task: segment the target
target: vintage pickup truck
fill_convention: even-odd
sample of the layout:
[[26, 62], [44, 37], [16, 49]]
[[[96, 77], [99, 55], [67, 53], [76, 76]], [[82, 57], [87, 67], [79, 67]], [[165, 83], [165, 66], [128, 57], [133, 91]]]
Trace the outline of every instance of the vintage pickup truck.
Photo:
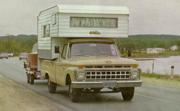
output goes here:
[[81, 93], [101, 93], [109, 91], [110, 92], [121, 92], [124, 100], [127, 101], [133, 99], [135, 87], [141, 86], [142, 82], [140, 79], [140, 71], [138, 67], [138, 64], [135, 60], [121, 57], [118, 49], [116, 43], [119, 38], [124, 38], [128, 37], [129, 10], [125, 7], [109, 6], [96, 6], [62, 5], [58, 5], [51, 8], [41, 11], [38, 17], [38, 68], [41, 72], [42, 76], [48, 80], [48, 88], [50, 93], [55, 93], [57, 86], [62, 86], [60, 87], [69, 86], [69, 94], [73, 102], [78, 102]]

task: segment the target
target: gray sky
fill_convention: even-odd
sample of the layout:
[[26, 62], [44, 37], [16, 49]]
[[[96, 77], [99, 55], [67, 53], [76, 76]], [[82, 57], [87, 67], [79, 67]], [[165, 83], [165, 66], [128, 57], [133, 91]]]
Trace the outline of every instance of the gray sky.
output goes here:
[[92, 4], [99, 5], [113, 5], [128, 6], [130, 9], [130, 27], [129, 32], [131, 35], [134, 34], [173, 34], [180, 35], [180, 0], [0, 0], [0, 35], [13, 34], [36, 34], [37, 25], [36, 22], [37, 16], [39, 12], [40, 11], [49, 7], [53, 6], [57, 4], [87, 4], [94, 5]]

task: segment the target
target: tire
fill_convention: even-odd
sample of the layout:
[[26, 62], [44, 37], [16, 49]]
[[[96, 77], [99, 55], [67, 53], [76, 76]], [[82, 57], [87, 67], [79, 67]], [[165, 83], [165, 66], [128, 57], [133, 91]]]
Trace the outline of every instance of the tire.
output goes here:
[[26, 72], [27, 76], [27, 83], [30, 83], [30, 75], [27, 73]]
[[72, 102], [79, 102], [80, 96], [80, 89], [76, 88], [72, 88], [70, 84], [69, 87], [69, 95]]
[[30, 84], [34, 85], [32, 84], [34, 84], [34, 80], [35, 78], [33, 74], [29, 75], [30, 77]]
[[133, 99], [134, 95], [134, 87], [129, 87], [127, 88], [123, 88], [121, 92], [122, 96], [124, 101], [131, 101]]
[[48, 87], [49, 93], [55, 93], [56, 92], [57, 84], [52, 82], [48, 79]]
[[95, 88], [97, 89], [93, 89], [95, 93], [97, 93], [101, 92], [101, 88]]

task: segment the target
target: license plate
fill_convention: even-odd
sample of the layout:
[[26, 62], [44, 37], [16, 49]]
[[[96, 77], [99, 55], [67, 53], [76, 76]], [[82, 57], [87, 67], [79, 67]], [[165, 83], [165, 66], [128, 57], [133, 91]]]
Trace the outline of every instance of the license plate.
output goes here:
[[103, 81], [103, 86], [107, 88], [110, 87], [112, 88], [116, 86], [116, 82], [114, 81], [105, 81], [104, 83]]

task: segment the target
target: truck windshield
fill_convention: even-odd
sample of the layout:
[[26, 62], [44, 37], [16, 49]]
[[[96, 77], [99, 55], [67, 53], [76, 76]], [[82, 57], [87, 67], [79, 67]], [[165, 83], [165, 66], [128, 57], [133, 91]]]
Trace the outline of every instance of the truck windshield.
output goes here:
[[86, 56], [117, 56], [117, 52], [116, 48], [114, 44], [102, 43], [75, 43], [71, 45], [71, 54], [70, 52], [71, 57]]

